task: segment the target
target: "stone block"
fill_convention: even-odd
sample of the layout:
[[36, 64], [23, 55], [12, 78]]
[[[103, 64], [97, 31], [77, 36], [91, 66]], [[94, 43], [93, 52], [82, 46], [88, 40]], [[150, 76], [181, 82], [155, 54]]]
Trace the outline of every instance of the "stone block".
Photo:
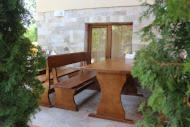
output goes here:
[[73, 52], [80, 51], [84, 50], [85, 36], [85, 23], [99, 23], [103, 22], [107, 23], [112, 22], [133, 22], [133, 42], [134, 46], [133, 46], [135, 50], [138, 49], [140, 41], [140, 36], [138, 36], [136, 32], [137, 32], [142, 28], [147, 25], [153, 20], [154, 16], [149, 16], [151, 17], [145, 20], [140, 23], [138, 20], [141, 15], [141, 14], [146, 8], [143, 6], [135, 6], [131, 7], [121, 7], [99, 8], [92, 9], [70, 10], [65, 10], [65, 13], [63, 17], [55, 17], [53, 11], [47, 12], [42, 12], [38, 13], [38, 18], [37, 22], [38, 28], [38, 42], [45, 47], [51, 49], [51, 48], [57, 50], [57, 52], [61, 53], [68, 52]]
[[110, 22], [125, 22], [125, 16], [111, 16], [110, 18]]
[[113, 14], [114, 15], [118, 16], [123, 15], [123, 16], [126, 15], [126, 11], [114, 11]]
[[38, 34], [39, 36], [46, 35], [48, 36], [50, 32], [49, 32], [48, 28], [44, 27], [38, 27]]

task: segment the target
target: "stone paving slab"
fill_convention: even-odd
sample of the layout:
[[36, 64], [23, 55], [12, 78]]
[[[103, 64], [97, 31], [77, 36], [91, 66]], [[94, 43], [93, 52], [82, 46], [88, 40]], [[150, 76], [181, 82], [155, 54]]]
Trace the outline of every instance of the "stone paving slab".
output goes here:
[[[85, 91], [76, 96], [75, 100], [79, 106], [79, 112], [75, 112], [62, 109], [54, 108], [40, 107], [41, 111], [37, 113], [33, 119], [32, 120], [32, 125], [36, 125], [31, 127], [135, 127], [135, 125], [132, 125], [124, 123], [107, 120], [89, 117], [88, 116], [89, 113], [95, 112], [99, 101], [100, 94], [95, 91], [91, 90], [85, 90]], [[126, 114], [129, 118], [134, 119], [138, 119], [137, 110], [137, 108], [139, 104], [143, 99], [144, 98], [134, 96], [130, 96], [122, 95], [122, 102], [126, 112]]]

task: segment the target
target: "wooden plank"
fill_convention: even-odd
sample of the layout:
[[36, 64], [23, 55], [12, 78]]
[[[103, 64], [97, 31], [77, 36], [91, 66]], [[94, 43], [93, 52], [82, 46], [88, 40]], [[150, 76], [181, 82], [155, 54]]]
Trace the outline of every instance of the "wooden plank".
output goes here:
[[75, 91], [76, 90], [70, 89], [65, 89], [55, 88], [56, 95], [55, 102], [55, 107], [60, 108], [66, 109], [74, 111], [77, 111], [78, 109], [77, 105], [76, 104], [74, 99]]
[[49, 86], [48, 87], [48, 82], [47, 81], [42, 84], [42, 85], [44, 89], [44, 90], [43, 94], [41, 94], [39, 102], [39, 104], [43, 106], [50, 107], [51, 106], [48, 94]]
[[121, 98], [121, 92], [123, 87], [126, 80], [126, 75], [124, 74], [106, 73], [104, 72], [98, 72], [97, 74], [97, 78], [100, 84], [101, 92], [101, 97], [100, 102], [98, 106], [96, 114], [92, 115], [92, 113], [90, 116], [107, 119], [109, 119], [117, 121], [125, 122], [132, 124], [134, 123], [133, 120], [125, 119], [125, 113], [124, 109], [122, 105]]
[[92, 79], [96, 77], [96, 73], [95, 72], [85, 71], [86, 72], [82, 72], [78, 75], [71, 78], [67, 80], [62, 82], [57, 82], [59, 83], [55, 84], [55, 87], [60, 87], [68, 89], [72, 89], [77, 88], [83, 85], [83, 83], [84, 83], [91, 80]]
[[99, 71], [103, 72], [112, 73], [123, 73], [130, 74], [131, 72], [131, 71], [133, 64], [133, 60], [129, 60], [125, 61], [124, 59], [114, 59], [116, 60], [111, 59], [107, 59], [107, 60], [101, 62], [95, 63], [82, 67], [84, 69]]
[[112, 43], [112, 25], [108, 25], [107, 28], [107, 40], [106, 53], [106, 59], [111, 59], [111, 55]]
[[76, 53], [72, 53], [66, 54], [54, 55], [50, 56], [47, 58], [48, 64], [49, 69], [50, 69], [62, 66], [76, 63], [84, 61], [88, 62], [89, 57], [87, 53], [85, 52], [80, 52]]
[[[75, 68], [64, 67], [64, 68], [57, 69], [57, 76], [58, 78], [64, 76], [69, 75], [78, 71], [80, 70]], [[46, 74], [41, 74], [43, 75], [38, 75], [36, 78], [42, 82], [44, 82], [48, 79], [47, 78]], [[52, 72], [50, 75], [51, 75], [50, 78], [51, 81], [53, 78]]]

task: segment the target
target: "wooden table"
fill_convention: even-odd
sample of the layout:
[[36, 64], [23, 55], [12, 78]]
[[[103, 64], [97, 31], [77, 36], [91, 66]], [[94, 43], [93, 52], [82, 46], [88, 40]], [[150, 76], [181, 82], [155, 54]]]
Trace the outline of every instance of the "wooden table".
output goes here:
[[96, 63], [91, 64], [84, 67], [84, 69], [96, 70], [95, 71], [97, 72], [97, 79], [100, 85], [101, 93], [100, 102], [97, 109], [96, 114], [90, 114], [89, 116], [100, 118], [113, 120], [117, 121], [130, 123], [132, 124], [134, 123], [133, 120], [127, 119], [125, 117], [125, 113], [124, 109], [122, 105], [121, 98], [121, 92], [127, 78], [131, 72], [132, 64], [133, 66], [133, 61], [128, 59], [126, 63], [125, 60], [118, 59], [120, 60], [106, 60], [102, 62]]

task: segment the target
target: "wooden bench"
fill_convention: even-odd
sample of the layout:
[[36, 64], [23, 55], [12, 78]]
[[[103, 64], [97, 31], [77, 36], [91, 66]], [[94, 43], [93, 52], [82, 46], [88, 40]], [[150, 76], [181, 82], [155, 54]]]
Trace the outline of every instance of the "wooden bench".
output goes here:
[[[46, 73], [42, 73], [36, 77], [37, 79], [43, 83], [44, 84], [42, 84], [45, 90], [44, 91], [42, 95], [41, 94], [41, 99], [39, 100], [39, 104], [43, 106], [49, 107], [53, 105], [50, 103], [49, 94], [52, 93], [50, 92], [55, 90], [51, 88], [50, 89], [50, 84], [56, 83], [59, 79], [60, 78], [64, 76], [68, 76], [70, 77], [79, 71], [79, 69], [73, 68], [64, 67], [60, 68], [53, 69], [49, 70], [47, 66], [47, 70]], [[54, 78], [55, 77], [57, 78]]]
[[[96, 73], [92, 71], [88, 71], [80, 70], [79, 72], [71, 77], [64, 81], [61, 81], [57, 79], [57, 75], [54, 75], [54, 79], [53, 88], [55, 91], [55, 96], [56, 94], [55, 101], [55, 107], [67, 109], [77, 111], [78, 109], [74, 99], [74, 96], [89, 86], [96, 81]], [[88, 56], [86, 52], [80, 52], [78, 53], [74, 53], [59, 55], [49, 56], [47, 60], [48, 64], [49, 71], [54, 68], [55, 68], [72, 64], [79, 63], [81, 64], [79, 65], [84, 65], [90, 63], [89, 61], [90, 61]], [[51, 85], [53, 84], [48, 85], [50, 86], [49, 89], [51, 89]], [[50, 79], [50, 75], [49, 78], [47, 79]]]
[[[70, 68], [66, 67], [63, 67], [59, 68], [55, 69], [57, 70], [53, 70], [52, 71], [50, 74], [50, 79], [53, 80], [53, 76], [55, 72], [56, 71], [57, 75], [58, 78], [66, 75], [71, 74], [74, 72], [79, 71], [79, 69]], [[36, 78], [41, 82], [44, 83], [48, 80], [48, 74], [46, 74], [46, 70], [42, 72], [38, 75], [37, 76]]]

